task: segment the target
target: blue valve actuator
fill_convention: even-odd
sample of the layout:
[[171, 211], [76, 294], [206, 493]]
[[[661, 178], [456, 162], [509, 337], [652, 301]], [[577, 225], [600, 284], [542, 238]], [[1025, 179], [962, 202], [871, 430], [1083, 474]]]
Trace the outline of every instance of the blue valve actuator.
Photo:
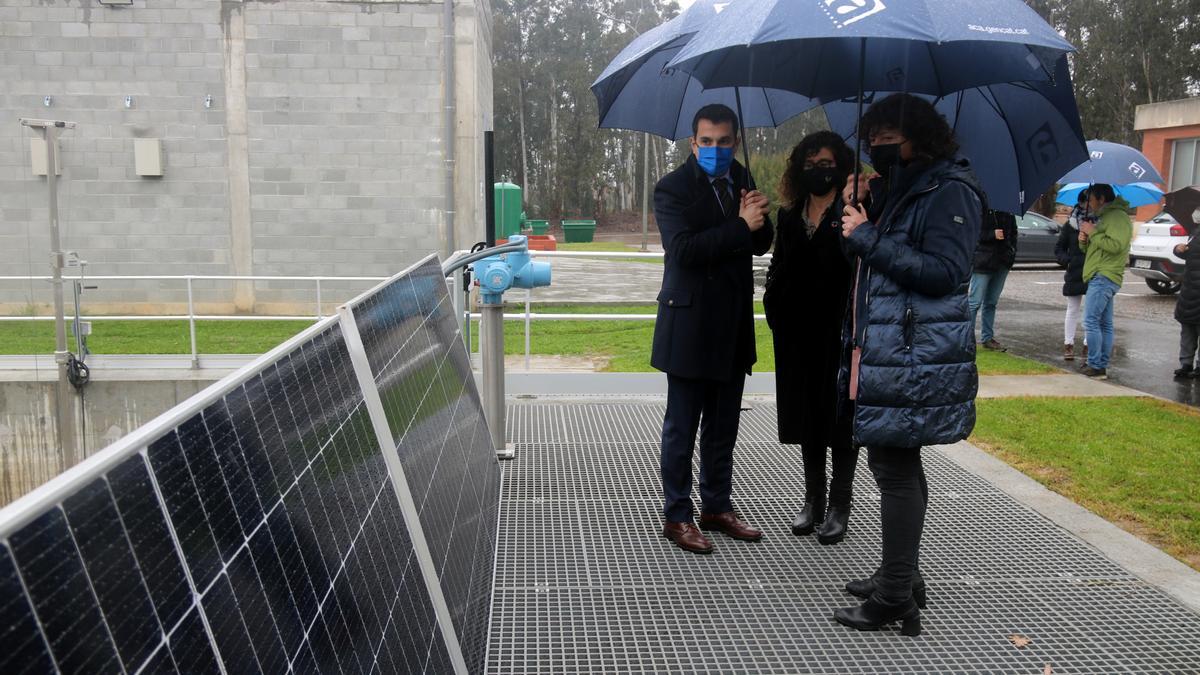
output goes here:
[[[503, 293], [511, 288], [529, 289], [549, 286], [551, 282], [551, 267], [549, 263], [536, 262], [532, 260], [527, 248], [520, 251], [507, 253], [489, 257], [475, 263], [475, 275], [480, 287], [483, 302], [487, 304], [499, 304], [502, 300]], [[528, 244], [524, 235], [511, 235], [508, 240], [510, 244]]]

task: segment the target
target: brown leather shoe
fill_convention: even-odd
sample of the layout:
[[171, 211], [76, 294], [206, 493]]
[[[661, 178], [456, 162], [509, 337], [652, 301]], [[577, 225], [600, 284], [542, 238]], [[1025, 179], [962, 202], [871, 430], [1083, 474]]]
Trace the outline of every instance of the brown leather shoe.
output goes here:
[[704, 530], [714, 530], [719, 531], [735, 539], [746, 541], [759, 541], [762, 537], [762, 532], [739, 518], [735, 512], [731, 511], [719, 514], [702, 514], [700, 520], [700, 528]]
[[711, 541], [699, 531], [693, 523], [665, 522], [663, 530], [663, 536], [669, 539], [680, 548], [693, 553], [702, 554], [713, 553], [714, 547]]

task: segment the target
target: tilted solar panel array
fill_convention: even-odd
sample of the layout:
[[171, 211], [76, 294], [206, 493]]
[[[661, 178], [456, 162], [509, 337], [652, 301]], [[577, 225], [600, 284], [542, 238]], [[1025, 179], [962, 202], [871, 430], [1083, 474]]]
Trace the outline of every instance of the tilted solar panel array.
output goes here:
[[489, 438], [466, 351], [462, 347], [449, 295], [436, 262], [428, 262], [354, 308], [355, 318], [404, 471], [413, 488], [413, 496], [468, 667], [474, 672], [483, 670], [487, 643], [487, 622], [491, 596], [501, 471], [490, 449]]
[[[487, 438], [466, 355], [451, 314], [442, 308], [446, 293], [435, 258], [363, 300], [361, 335], [371, 335], [370, 359], [386, 392], [401, 391], [413, 415], [395, 439], [384, 439], [383, 448], [397, 448], [408, 478], [390, 473], [367, 401], [378, 393], [362, 391], [351, 354], [356, 346], [337, 317], [324, 321], [249, 368], [225, 380], [0, 513], [0, 673], [204, 672], [453, 672], [459, 643], [471, 671], [482, 671], [485, 655], [500, 471]], [[444, 638], [436, 607], [443, 597], [423, 574], [418, 560], [427, 540], [457, 635]], [[419, 524], [404, 512], [404, 490], [421, 506]], [[412, 305], [397, 288], [416, 288], [415, 280], [428, 291]], [[418, 368], [400, 368], [417, 355]]]

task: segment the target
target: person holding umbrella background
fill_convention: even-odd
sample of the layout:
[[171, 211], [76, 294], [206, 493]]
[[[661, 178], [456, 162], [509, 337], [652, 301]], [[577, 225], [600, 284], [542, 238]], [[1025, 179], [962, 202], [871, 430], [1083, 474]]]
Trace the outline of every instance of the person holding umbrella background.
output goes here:
[[967, 162], [957, 157], [958, 146], [953, 131], [931, 103], [913, 95], [894, 94], [872, 105], [860, 121], [863, 138], [870, 141], [871, 164], [881, 177], [856, 187], [865, 197], [861, 205], [852, 203], [855, 186], [848, 187], [842, 225], [846, 248], [857, 260], [849, 323], [844, 334], [846, 360], [839, 375], [846, 398], [851, 401], [855, 437], [868, 449], [868, 464], [881, 493], [882, 561], [872, 577], [847, 583], [847, 592], [866, 599], [861, 605], [836, 610], [835, 621], [859, 630], [875, 630], [899, 620], [903, 635], [920, 635], [920, 609], [925, 603], [925, 584], [919, 570], [919, 553], [929, 494], [922, 458], [922, 445], [957, 443], [973, 431], [978, 380], [973, 330], [967, 292], [985, 199]]
[[[1082, 277], [1085, 254], [1079, 247], [1079, 228], [1087, 216], [1087, 190], [1080, 192], [1077, 204], [1073, 207], [1067, 221], [1061, 229], [1055, 248], [1055, 256], [1058, 263], [1065, 269], [1062, 293], [1068, 302], [1064, 322], [1064, 361], [1075, 361], [1075, 340], [1087, 286]], [[1088, 356], [1086, 334], [1081, 357], [1086, 360]]]
[[[778, 431], [780, 443], [800, 444], [804, 469], [804, 506], [791, 525], [792, 534], [803, 536], [816, 532], [819, 543], [828, 545], [840, 542], [846, 535], [851, 508], [852, 487], [858, 456], [848, 416], [837, 417], [836, 383], [841, 349], [841, 329], [846, 310], [852, 274], [849, 262], [841, 252], [840, 221], [844, 206], [840, 194], [854, 165], [854, 153], [836, 132], [824, 131], [808, 135], [792, 150], [778, 190], [785, 204], [778, 212], [776, 241], [763, 300], [767, 322], [773, 334], [777, 381]], [[832, 452], [832, 478], [826, 488], [826, 448]]]
[[1114, 299], [1122, 284], [1132, 239], [1132, 222], [1128, 214], [1129, 204], [1125, 199], [1117, 197], [1112, 186], [1107, 184], [1095, 184], [1088, 188], [1089, 212], [1096, 214], [1095, 222], [1086, 220], [1080, 225], [1079, 244], [1086, 256], [1082, 276], [1088, 287], [1085, 302], [1084, 322], [1089, 350], [1087, 362], [1081, 369], [1084, 375], [1094, 379], [1108, 379], [1107, 370], [1113, 350], [1115, 337], [1113, 322]]

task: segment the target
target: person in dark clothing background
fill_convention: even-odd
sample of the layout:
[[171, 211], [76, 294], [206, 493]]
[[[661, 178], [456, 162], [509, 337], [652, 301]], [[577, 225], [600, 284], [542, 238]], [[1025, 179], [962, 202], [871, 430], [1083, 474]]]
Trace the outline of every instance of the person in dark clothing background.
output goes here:
[[996, 309], [1008, 275], [1015, 262], [1018, 242], [1018, 232], [1015, 215], [989, 209], [983, 216], [980, 237], [975, 253], [974, 268], [969, 291], [969, 302], [973, 325], [982, 309], [982, 322], [980, 343], [985, 349], [1002, 352], [1007, 351], [994, 337], [994, 328]]
[[774, 238], [767, 197], [753, 188], [747, 171], [732, 158], [739, 144], [737, 116], [727, 106], [711, 105], [698, 110], [693, 122], [692, 154], [685, 163], [660, 180], [654, 191], [654, 212], [666, 255], [652, 347], [651, 366], [667, 374], [668, 394], [662, 433], [661, 476], [664, 494], [664, 536], [686, 551], [710, 554], [714, 544], [695, 526], [691, 498], [693, 449], [699, 427], [701, 529], [719, 531], [737, 540], [758, 541], [763, 533], [740, 519], [732, 505], [733, 451], [738, 432], [744, 379], [757, 359], [755, 345], [752, 256], [767, 253]]
[[[1194, 233], [1187, 243], [1177, 246], [1174, 251], [1177, 256], [1185, 260], [1185, 269], [1182, 287], [1175, 310], [1175, 318], [1181, 325], [1180, 368], [1175, 371], [1175, 378], [1200, 378], [1200, 373], [1197, 369], [1197, 352], [1200, 347], [1200, 243]], [[1191, 215], [1195, 225], [1200, 228], [1200, 208]]]
[[[882, 562], [872, 577], [848, 582], [846, 592], [867, 599], [861, 605], [836, 610], [835, 621], [859, 630], [875, 630], [899, 620], [903, 635], [920, 634], [920, 609], [925, 603], [925, 583], [919, 571], [919, 553], [929, 495], [921, 454], [922, 445], [955, 443], [973, 431], [978, 378], [967, 291], [983, 210], [982, 192], [966, 160], [957, 158], [957, 143], [947, 122], [928, 101], [911, 95], [895, 94], [873, 104], [863, 117], [859, 128], [870, 143], [871, 164], [882, 177], [869, 182], [869, 201], [862, 206], [847, 203], [841, 225], [846, 249], [857, 258], [852, 306], [844, 340], [844, 360], [838, 384], [852, 402], [854, 438], [868, 449], [868, 463], [881, 493]], [[846, 199], [855, 188], [863, 195], [868, 187], [863, 180], [847, 189]]]
[[[1087, 291], [1087, 283], [1083, 281], [1082, 274], [1086, 254], [1079, 248], [1079, 221], [1086, 217], [1088, 195], [1085, 189], [1080, 194], [1078, 203], [1072, 210], [1067, 222], [1062, 228], [1055, 247], [1056, 260], [1065, 269], [1062, 293], [1068, 302], [1064, 322], [1064, 361], [1075, 361], [1075, 351], [1074, 346], [1078, 325], [1081, 318], [1083, 301]], [[1087, 344], [1085, 336], [1082, 358], [1087, 359]]]
[[[852, 270], [841, 248], [840, 224], [843, 205], [840, 193], [854, 164], [853, 153], [838, 134], [826, 130], [806, 136], [791, 152], [778, 192], [786, 204], [778, 211], [776, 239], [763, 302], [767, 321], [773, 333], [776, 370], [779, 442], [801, 445], [805, 481], [804, 506], [792, 524], [792, 533], [801, 536], [816, 532], [820, 544], [835, 544], [843, 539], [847, 530], [858, 450], [853, 443], [849, 415], [837, 416], [837, 376], [841, 351], [841, 331], [849, 296]], [[826, 492], [826, 448], [832, 450], [832, 478]]]

